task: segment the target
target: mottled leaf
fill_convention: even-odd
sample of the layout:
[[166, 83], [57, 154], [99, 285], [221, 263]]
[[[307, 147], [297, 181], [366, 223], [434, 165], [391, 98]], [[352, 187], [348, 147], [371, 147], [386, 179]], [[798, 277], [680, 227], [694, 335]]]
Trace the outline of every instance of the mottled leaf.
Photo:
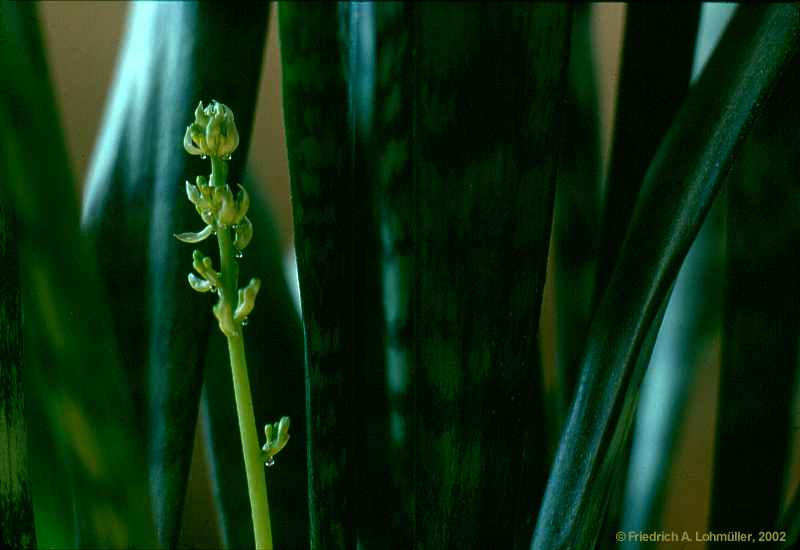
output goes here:
[[[30, 440], [34, 504], [39, 507], [38, 495], [44, 494], [45, 511], [52, 516], [61, 514], [63, 528], [55, 541], [44, 531], [36, 540], [40, 546], [123, 547], [152, 547], [153, 533], [146, 484], [145, 464], [128, 388], [123, 377], [107, 304], [108, 298], [96, 270], [95, 259], [79, 232], [78, 206], [35, 13], [31, 4], [10, 3], [0, 6], [0, 33], [5, 47], [0, 48], [0, 72], [14, 77], [0, 80], [0, 158], [5, 159], [0, 176], [0, 192], [17, 221], [22, 280], [26, 346], [36, 354], [26, 356], [26, 386], [38, 395], [26, 401], [27, 412], [38, 421], [31, 423]], [[50, 452], [43, 470], [41, 452]]]
[[646, 174], [624, 243], [607, 289], [593, 319], [576, 394], [550, 476], [532, 545], [535, 549], [584, 548], [594, 546], [606, 509], [609, 490], [620, 455], [626, 446], [645, 363], [641, 358], [644, 344], [673, 283], [678, 270], [732, 162], [734, 152], [778, 78], [797, 50], [800, 10], [797, 5], [770, 5], [766, 6], [741, 6], [714, 54], [671, 125]]

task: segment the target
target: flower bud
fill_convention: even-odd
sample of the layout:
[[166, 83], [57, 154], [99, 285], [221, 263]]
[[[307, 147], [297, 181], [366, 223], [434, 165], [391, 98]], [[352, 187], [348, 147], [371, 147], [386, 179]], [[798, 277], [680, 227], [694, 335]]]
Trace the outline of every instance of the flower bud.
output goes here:
[[188, 273], [188, 281], [192, 289], [198, 292], [208, 292], [214, 290], [214, 286], [208, 281], [202, 278], [198, 277], [192, 273]]
[[228, 226], [233, 224], [237, 216], [237, 207], [231, 190], [229, 186], [225, 185], [225, 186], [214, 188], [215, 198], [219, 203], [217, 216], [219, 224], [224, 226]]
[[207, 225], [204, 229], [198, 232], [187, 232], [173, 235], [178, 239], [183, 242], [192, 244], [200, 242], [204, 240], [210, 236], [213, 232], [213, 228], [211, 225]]
[[231, 315], [231, 306], [226, 300], [220, 299], [217, 304], [212, 307], [212, 311], [218, 322], [220, 330], [228, 337], [234, 337], [238, 334]]
[[234, 320], [237, 322], [242, 322], [250, 313], [254, 307], [255, 303], [256, 297], [260, 289], [260, 280], [257, 278], [252, 278], [247, 286], [239, 290], [238, 295], [238, 303], [234, 313]]
[[202, 202], [204, 201], [204, 197], [198, 188], [187, 180], [185, 183], [185, 187], [187, 196], [191, 203], [200, 208]]
[[201, 101], [195, 111], [195, 121], [187, 127], [184, 139], [184, 148], [189, 154], [227, 158], [235, 151], [239, 143], [239, 136], [232, 111], [225, 105], [214, 100], [204, 108]]
[[211, 199], [211, 187], [208, 182], [208, 179], [204, 176], [200, 175], [196, 177], [196, 185], [198, 189], [201, 193], [206, 199]]
[[240, 251], [244, 250], [251, 241], [253, 234], [253, 228], [249, 219], [245, 216], [235, 227], [234, 235], [234, 246]]
[[268, 424], [264, 427], [266, 442], [262, 447], [262, 458], [267, 465], [272, 465], [274, 462], [274, 456], [282, 450], [288, 442], [290, 436], [289, 431], [290, 421], [289, 417], [283, 416], [278, 423]]
[[249, 209], [250, 204], [250, 200], [249, 195], [245, 188], [240, 184], [238, 184], [240, 191], [237, 196], [237, 209], [236, 218], [234, 219], [233, 224], [239, 224], [246, 215]]

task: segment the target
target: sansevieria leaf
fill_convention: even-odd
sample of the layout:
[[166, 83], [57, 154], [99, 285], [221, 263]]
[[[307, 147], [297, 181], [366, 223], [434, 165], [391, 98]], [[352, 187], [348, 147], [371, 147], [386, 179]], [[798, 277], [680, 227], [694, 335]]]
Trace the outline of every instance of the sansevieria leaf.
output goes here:
[[377, 298], [358, 292], [354, 285], [356, 274], [363, 265], [364, 251], [356, 248], [356, 232], [369, 234], [362, 207], [368, 196], [369, 181], [354, 182], [352, 129], [348, 108], [345, 75], [346, 49], [340, 39], [340, 12], [345, 19], [348, 6], [329, 3], [279, 3], [282, 60], [284, 113], [291, 182], [296, 254], [301, 297], [305, 350], [309, 474], [310, 536], [312, 548], [347, 548], [356, 546], [355, 479], [359, 457], [352, 450], [359, 433], [357, 426], [358, 404], [355, 375], [361, 341], [355, 329], [359, 319], [359, 303], [366, 299], [376, 302]]
[[[78, 204], [45, 59], [34, 6], [18, 3], [0, 5], [0, 72], [14, 77], [0, 80], [0, 158], [4, 159], [0, 181], [2, 200], [17, 221], [26, 346], [33, 354], [26, 354], [26, 386], [30, 392], [25, 415], [35, 419], [29, 433], [34, 504], [43, 511], [36, 523], [56, 526], [55, 537], [45, 528], [35, 542], [42, 547], [90, 547], [107, 548], [152, 547], [154, 542], [142, 441], [138, 436], [129, 390], [123, 375], [114, 333], [109, 328], [108, 296], [97, 272], [94, 255], [80, 235]], [[18, 269], [13, 265], [6, 265], [6, 272]]]
[[733, 159], [737, 146], [746, 134], [758, 110], [767, 100], [772, 88], [796, 52], [800, 27], [800, 6], [790, 5], [740, 6], [720, 44], [671, 125], [646, 174], [627, 235], [607, 289], [592, 322], [575, 400], [572, 406], [550, 476], [532, 545], [536, 549], [586, 548], [594, 546], [606, 510], [608, 490], [621, 454], [626, 447], [643, 370], [635, 365], [647, 365], [639, 356], [681, 264]]
[[[22, 320], [18, 245], [14, 221], [9, 206], [0, 200], [0, 264], [4, 267], [0, 285], [0, 450], [0, 542], [0, 546], [8, 548], [34, 548], [36, 544], [33, 510], [28, 464], [28, 453], [26, 432]], [[10, 128], [4, 127], [2, 132], [3, 139], [14, 139], [9, 134]]]
[[388, 380], [407, 403], [392, 420], [393, 443], [400, 452], [410, 454], [413, 540], [417, 548], [485, 547], [520, 548], [528, 546], [548, 464], [537, 332], [552, 218], [557, 162], [560, 152], [572, 9], [564, 4], [404, 4], [409, 46], [377, 60], [378, 71], [393, 71], [379, 83], [380, 98], [375, 104], [375, 168], [380, 200]]
[[800, 328], [800, 265], [796, 260], [800, 242], [800, 133], [800, 112], [796, 105], [800, 84], [800, 58], [796, 57], [746, 140], [727, 181], [727, 222], [726, 226], [727, 276], [723, 349], [721, 366], [710, 523], [711, 531], [738, 530], [752, 532], [777, 530], [789, 464], [791, 443], [797, 424], [793, 403], [798, 354], [798, 332]]

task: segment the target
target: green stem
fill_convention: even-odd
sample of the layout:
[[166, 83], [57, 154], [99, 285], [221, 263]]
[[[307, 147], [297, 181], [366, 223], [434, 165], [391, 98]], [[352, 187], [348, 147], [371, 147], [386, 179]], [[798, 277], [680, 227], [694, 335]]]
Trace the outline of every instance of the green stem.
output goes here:
[[[217, 228], [217, 234], [219, 246], [222, 281], [221, 299], [228, 303], [227, 314], [236, 330], [234, 335], [226, 335], [232, 372], [233, 382], [239, 427], [245, 466], [255, 539], [256, 550], [272, 550], [273, 547], [265, 476], [257, 434], [256, 424], [247, 369], [243, 335], [241, 324], [233, 319], [233, 312], [236, 308], [238, 271], [229, 228]], [[211, 185], [224, 185], [224, 161], [219, 158], [211, 157], [212, 170], [211, 177]]]

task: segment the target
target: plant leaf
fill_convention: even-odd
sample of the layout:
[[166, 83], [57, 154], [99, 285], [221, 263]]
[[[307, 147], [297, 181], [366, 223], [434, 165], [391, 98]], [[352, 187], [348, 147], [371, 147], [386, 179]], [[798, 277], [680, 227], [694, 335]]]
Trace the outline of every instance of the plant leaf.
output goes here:
[[[686, 409], [697, 372], [709, 369], [709, 352], [717, 349], [723, 301], [724, 275], [724, 226], [725, 200], [718, 195], [680, 269], [658, 335], [647, 372], [643, 380], [634, 431], [624, 499], [624, 515], [621, 524], [609, 524], [610, 530], [635, 531], [652, 531], [661, 528], [660, 520], [674, 469], [673, 465], [686, 416]], [[733, 4], [706, 4], [703, 9], [692, 71], [694, 80], [704, 66], [736, 8]], [[627, 541], [620, 546], [626, 548], [639, 547], [639, 542]], [[614, 533], [607, 532], [607, 540], [614, 541]]]
[[[556, 166], [561, 144], [561, 107], [565, 92], [571, 8], [561, 5], [429, 4], [405, 4], [404, 13], [394, 16], [407, 33], [378, 44], [378, 78], [373, 141], [380, 225], [387, 339], [387, 377], [392, 398], [392, 444], [399, 477], [409, 476], [411, 542], [422, 548], [485, 546], [516, 549], [528, 545], [548, 463], [537, 334], [552, 216]], [[387, 4], [378, 6], [388, 16], [399, 7]]]
[[741, 6], [713, 56], [676, 117], [649, 168], [615, 270], [592, 323], [577, 392], [549, 480], [532, 545], [534, 549], [584, 548], [594, 546], [605, 511], [613, 468], [625, 446], [644, 368], [637, 370], [644, 341], [668, 293], [680, 265], [703, 220], [730, 164], [737, 146], [780, 75], [796, 51], [800, 26], [800, 9], [797, 5]]
[[[21, 300], [17, 238], [11, 213], [4, 202], [0, 202], [0, 264], [4, 268], [0, 286], [0, 359], [0, 449], [4, 450], [0, 455], [0, 545], [7, 548], [18, 548], [23, 549], [36, 547], [36, 541], [28, 466], [24, 394]], [[4, 139], [9, 139], [4, 128], [3, 133]]]
[[556, 190], [553, 227], [554, 261], [549, 267], [555, 276], [556, 327], [556, 377], [550, 434], [555, 445], [572, 395], [590, 318], [598, 249], [601, 206], [601, 170], [598, 102], [591, 27], [592, 4], [576, 4], [571, 36], [567, 99], [564, 105], [567, 137], [559, 166]]
[[[595, 308], [607, 284], [621, 247], [646, 170], [678, 109], [688, 93], [700, 13], [701, 4], [667, 4], [641, 5], [632, 3], [627, 5], [622, 61], [610, 165], [608, 177], [595, 287]], [[620, 460], [619, 475], [613, 484], [606, 527], [607, 535], [602, 539], [612, 543], [620, 518], [628, 456], [627, 452]], [[570, 398], [574, 395], [574, 385], [580, 365], [580, 357], [571, 366], [571, 375], [566, 379], [573, 384], [565, 390]], [[649, 363], [649, 350], [642, 361]], [[656, 322], [656, 333], [661, 323], [660, 316]]]
[[646, 171], [654, 157], [658, 147], [688, 92], [699, 20], [701, 4], [641, 4], [631, 3], [627, 5], [624, 41], [611, 156], [608, 175], [596, 287], [596, 305], [602, 297], [616, 263]]
[[793, 407], [800, 324], [800, 272], [796, 258], [800, 244], [800, 187], [798, 183], [800, 161], [800, 113], [796, 105], [800, 84], [800, 59], [796, 56], [760, 118], [756, 122], [735, 163], [727, 182], [727, 271], [725, 321], [719, 395], [710, 523], [711, 531], [730, 529], [756, 532], [777, 529], [793, 431]]
[[[0, 51], [0, 71], [14, 77], [0, 80], [0, 158], [6, 159], [1, 176], [3, 199], [17, 220], [22, 275], [26, 346], [34, 353], [26, 355], [26, 384], [38, 394], [27, 402], [26, 414], [37, 420], [30, 425], [31, 472], [35, 506], [44, 505], [45, 516], [68, 515], [69, 526], [54, 541], [48, 532], [38, 533], [37, 543], [43, 546], [150, 547], [153, 543], [145, 465], [129, 395], [123, 380], [114, 336], [111, 332], [107, 298], [96, 271], [95, 259], [80, 235], [77, 203], [34, 8], [25, 4], [0, 5], [0, 32], [4, 46]], [[47, 455], [47, 470], [43, 472], [40, 452], [54, 451]], [[58, 511], [51, 508], [54, 503], [62, 506]]]
[[[355, 231], [370, 234], [361, 212], [369, 193], [369, 182], [355, 182], [353, 175], [353, 148], [345, 78], [346, 53], [339, 41], [339, 8], [334, 4], [307, 4], [279, 3], [285, 125], [291, 178], [295, 240], [305, 339], [310, 519], [311, 546], [315, 548], [349, 548], [357, 545], [353, 495], [356, 491], [354, 475], [358, 458], [351, 449], [359, 431], [356, 425], [358, 399], [355, 386], [357, 336], [354, 325], [358, 315], [354, 284], [364, 254], [355, 247]], [[342, 19], [346, 18], [349, 5], [341, 5]]]
[[268, 6], [262, 3], [246, 10], [209, 3], [146, 3], [133, 6], [114, 86], [88, 178], [84, 200], [83, 223], [97, 250], [105, 284], [114, 298], [114, 328], [123, 349], [124, 362], [147, 443], [150, 483], [159, 546], [176, 546], [197, 418], [205, 343], [209, 336], [210, 300], [194, 292], [186, 285], [186, 274], [191, 271], [191, 248], [177, 242], [171, 235], [197, 223], [197, 215], [184, 194], [183, 182], [208, 171], [208, 162], [186, 154], [181, 141], [198, 100], [218, 99], [235, 111], [241, 142], [230, 164], [229, 182], [240, 179], [248, 147], [263, 52]]
[[[248, 370], [256, 420], [260, 434], [264, 424], [275, 421], [285, 415], [291, 418], [291, 440], [276, 459], [276, 466], [267, 470], [267, 486], [270, 502], [270, 514], [275, 547], [285, 549], [303, 549], [309, 547], [308, 493], [307, 489], [305, 399], [302, 330], [283, 271], [281, 251], [265, 199], [257, 192], [260, 186], [256, 178], [248, 178], [247, 185], [253, 196], [248, 216], [252, 218], [255, 228], [252, 244], [247, 249], [241, 268], [263, 280], [255, 308], [245, 329]], [[208, 456], [212, 474], [212, 486], [219, 515], [224, 545], [228, 548], [252, 548], [255, 543], [250, 514], [241, 513], [250, 506], [242, 453], [231, 449], [241, 449], [238, 430], [231, 428], [237, 425], [236, 408], [226, 342], [214, 323], [207, 353], [201, 411], [205, 418]]]

